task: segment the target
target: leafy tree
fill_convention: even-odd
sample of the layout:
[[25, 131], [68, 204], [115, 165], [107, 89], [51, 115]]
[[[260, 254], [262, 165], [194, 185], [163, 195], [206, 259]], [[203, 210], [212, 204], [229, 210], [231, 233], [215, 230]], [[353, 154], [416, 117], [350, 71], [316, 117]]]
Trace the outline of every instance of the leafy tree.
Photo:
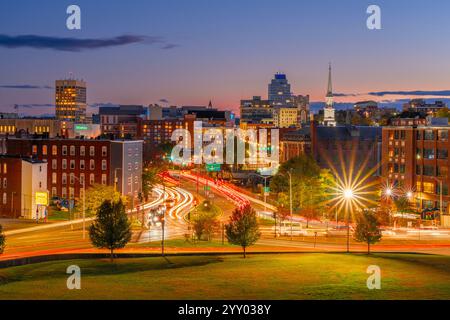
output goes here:
[[331, 184], [330, 182], [333, 178], [328, 170], [322, 170], [311, 156], [307, 155], [303, 155], [291, 159], [281, 165], [278, 172], [271, 180], [271, 190], [277, 194], [277, 198], [278, 206], [282, 208], [290, 208], [289, 174], [291, 174], [292, 186], [292, 204], [295, 211], [299, 210], [302, 215], [307, 219], [307, 224], [312, 219], [320, 215], [324, 201], [330, 193], [328, 189]]
[[125, 206], [121, 200], [117, 202], [113, 202], [109, 200], [105, 200], [101, 205], [97, 212], [97, 216], [95, 221], [90, 227], [89, 232], [90, 238], [93, 245], [98, 248], [106, 248], [110, 250], [111, 261], [113, 261], [113, 256], [114, 249], [123, 248], [131, 240], [131, 225], [129, 221], [125, 210]]
[[211, 205], [210, 205], [209, 201], [206, 201], [199, 207], [203, 209], [196, 214], [193, 218], [193, 228], [198, 240], [201, 240], [202, 236], [203, 236], [209, 241], [212, 235], [219, 227], [218, 215], [216, 211], [212, 209]]
[[450, 111], [448, 107], [445, 107], [441, 108], [441, 109], [437, 111], [436, 116], [436, 117], [441, 118], [446, 118], [450, 119]]
[[6, 245], [6, 241], [5, 237], [3, 233], [3, 228], [1, 224], [0, 226], [0, 253], [1, 255], [4, 251]]
[[409, 199], [406, 197], [400, 197], [396, 199], [395, 198], [394, 203], [396, 208], [398, 212], [403, 213], [401, 214], [406, 213], [411, 211], [411, 205]]
[[[85, 204], [86, 216], [91, 216], [95, 215], [98, 209], [106, 199], [112, 202], [116, 202], [122, 199], [122, 202], [126, 202], [119, 192], [114, 190], [114, 187], [100, 184], [95, 184], [87, 189], [86, 192]], [[83, 211], [83, 199], [81, 198], [77, 203], [75, 210], [79, 214]]]
[[354, 235], [355, 240], [359, 242], [363, 242], [367, 243], [368, 247], [368, 254], [370, 254], [370, 245], [376, 243], [380, 241], [382, 237], [381, 229], [380, 228], [380, 224], [375, 214], [368, 210], [364, 210], [361, 215], [357, 219], [357, 224], [356, 229]]
[[228, 224], [225, 227], [226, 231], [226, 235], [228, 242], [235, 245], [239, 245], [242, 247], [243, 251], [244, 258], [246, 258], [246, 248], [254, 244], [259, 238], [261, 234], [258, 226], [256, 213], [250, 205], [247, 205], [241, 208], [236, 208], [233, 212]]
[[142, 195], [144, 200], [147, 201], [152, 190], [155, 185], [160, 182], [160, 178], [158, 175], [161, 171], [161, 167], [148, 167], [143, 171], [142, 176]]

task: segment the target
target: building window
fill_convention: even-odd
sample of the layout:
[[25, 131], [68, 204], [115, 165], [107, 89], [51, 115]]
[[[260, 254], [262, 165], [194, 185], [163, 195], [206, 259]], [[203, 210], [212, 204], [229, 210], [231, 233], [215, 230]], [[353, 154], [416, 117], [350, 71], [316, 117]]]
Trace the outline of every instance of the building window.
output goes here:
[[70, 173], [70, 183], [72, 186], [75, 182], [74, 173]]
[[71, 145], [70, 148], [70, 154], [71, 156], [75, 156], [75, 146]]
[[434, 134], [433, 130], [425, 130], [424, 133], [424, 140], [434, 140]]
[[80, 160], [80, 169], [83, 170], [85, 169], [85, 160]]
[[440, 177], [447, 178], [448, 174], [448, 167], [444, 166], [438, 166], [437, 170], [438, 172], [438, 176]]
[[435, 153], [434, 149], [424, 149], [423, 151], [423, 155], [424, 159], [434, 159], [435, 157]]
[[85, 156], [85, 146], [81, 146], [80, 149], [80, 156]]
[[80, 176], [79, 181], [80, 179], [80, 184], [83, 186], [85, 183], [85, 177], [84, 173], [81, 173]]
[[3, 188], [7, 188], [7, 178], [5, 178], [7, 177], [3, 178]]
[[6, 174], [7, 172], [7, 165], [5, 162], [3, 165], [3, 173]]
[[62, 183], [63, 185], [67, 184], [67, 175], [68, 174], [64, 173], [62, 175]]
[[423, 208], [434, 208], [435, 206], [435, 202], [432, 200], [423, 200]]
[[67, 169], [67, 159], [62, 159], [62, 169], [65, 170]]
[[92, 158], [90, 161], [90, 170], [94, 170], [95, 168], [95, 162]]
[[7, 204], [7, 193], [4, 192], [3, 195], [3, 203], [4, 205]]
[[90, 146], [89, 151], [90, 156], [95, 156], [95, 147], [94, 146]]
[[37, 145], [32, 145], [32, 154], [35, 155], [36, 155], [38, 150]]
[[438, 139], [441, 141], [448, 141], [448, 131], [446, 130], [439, 130], [438, 133]]
[[447, 159], [448, 157], [448, 150], [446, 149], [438, 149], [437, 151], [437, 155], [438, 159]]
[[67, 190], [65, 186], [64, 188], [63, 186], [61, 195], [63, 199], [67, 198]]
[[434, 166], [426, 165], [423, 168], [423, 175], [428, 176], [435, 176], [435, 170]]
[[95, 182], [95, 175], [94, 174], [90, 174], [89, 181], [90, 185], [93, 185]]
[[57, 197], [57, 191], [56, 187], [52, 187], [52, 192], [51, 190], [52, 194], [52, 197]]
[[74, 189], [73, 187], [69, 187], [69, 199], [73, 199], [75, 194]]
[[435, 189], [433, 188], [435, 188], [434, 183], [428, 182], [424, 182], [423, 185], [423, 192], [426, 193], [431, 193], [433, 194]]
[[101, 183], [104, 185], [108, 184], [107, 183], [107, 178], [106, 174], [102, 174]]
[[52, 174], [52, 184], [57, 184], [57, 174], [58, 173], [54, 172]]
[[48, 151], [47, 149], [47, 145], [43, 145], [42, 148], [42, 155], [47, 155]]
[[63, 156], [67, 155], [67, 147], [68, 146], [64, 145], [62, 147], [62, 154]]
[[52, 155], [55, 155], [53, 156], [57, 155], [57, 145], [52, 145]]
[[107, 170], [107, 164], [106, 160], [102, 160], [102, 169], [103, 171]]
[[75, 160], [70, 160], [70, 169], [73, 170], [75, 169]]
[[[442, 186], [442, 195], [448, 195], [448, 185], [443, 183]], [[436, 193], [440, 195], [441, 191], [440, 190], [440, 183], [437, 184]]]
[[105, 157], [107, 156], [107, 147], [106, 146], [102, 146], [102, 156]]
[[421, 165], [416, 165], [416, 174], [418, 175], [422, 175], [422, 169]]
[[57, 168], [57, 160], [56, 159], [52, 159], [52, 170], [56, 170]]

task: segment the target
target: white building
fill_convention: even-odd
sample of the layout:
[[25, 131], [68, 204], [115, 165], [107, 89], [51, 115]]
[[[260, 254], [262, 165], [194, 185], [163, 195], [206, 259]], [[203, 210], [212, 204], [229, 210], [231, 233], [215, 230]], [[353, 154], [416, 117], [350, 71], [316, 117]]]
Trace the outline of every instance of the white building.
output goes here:
[[328, 83], [328, 85], [326, 97], [326, 104], [324, 110], [324, 119], [323, 121], [324, 125], [329, 126], [336, 126], [335, 113], [335, 111], [333, 103], [332, 82], [331, 71], [331, 63], [329, 66]]

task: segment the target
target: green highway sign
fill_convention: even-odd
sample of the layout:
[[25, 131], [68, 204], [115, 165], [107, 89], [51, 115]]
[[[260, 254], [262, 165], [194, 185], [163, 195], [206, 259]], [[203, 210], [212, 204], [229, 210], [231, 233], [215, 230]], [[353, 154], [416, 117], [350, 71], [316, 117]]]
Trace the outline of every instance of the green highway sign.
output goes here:
[[264, 187], [264, 191], [265, 193], [269, 193], [270, 191], [270, 187]]
[[213, 164], [206, 164], [206, 170], [209, 172], [217, 172], [221, 171], [221, 164], [215, 163], [211, 163]]
[[77, 124], [75, 126], [75, 130], [81, 130], [79, 131], [84, 130], [82, 131], [88, 130], [88, 126], [87, 125]]

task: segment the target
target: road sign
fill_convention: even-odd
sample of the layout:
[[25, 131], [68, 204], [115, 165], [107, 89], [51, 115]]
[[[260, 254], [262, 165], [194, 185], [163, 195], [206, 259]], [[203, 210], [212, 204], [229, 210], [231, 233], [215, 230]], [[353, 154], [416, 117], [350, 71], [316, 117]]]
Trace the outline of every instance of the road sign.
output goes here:
[[36, 192], [35, 196], [36, 200], [36, 205], [40, 205], [47, 206], [48, 204], [48, 193], [46, 192]]
[[211, 187], [210, 186], [206, 186], [205, 184], [204, 189], [206, 191], [212, 190], [211, 189]]
[[215, 163], [211, 163], [213, 164], [206, 164], [206, 170], [209, 172], [217, 172], [221, 171], [221, 164]]
[[270, 187], [264, 187], [264, 193], [270, 193]]

